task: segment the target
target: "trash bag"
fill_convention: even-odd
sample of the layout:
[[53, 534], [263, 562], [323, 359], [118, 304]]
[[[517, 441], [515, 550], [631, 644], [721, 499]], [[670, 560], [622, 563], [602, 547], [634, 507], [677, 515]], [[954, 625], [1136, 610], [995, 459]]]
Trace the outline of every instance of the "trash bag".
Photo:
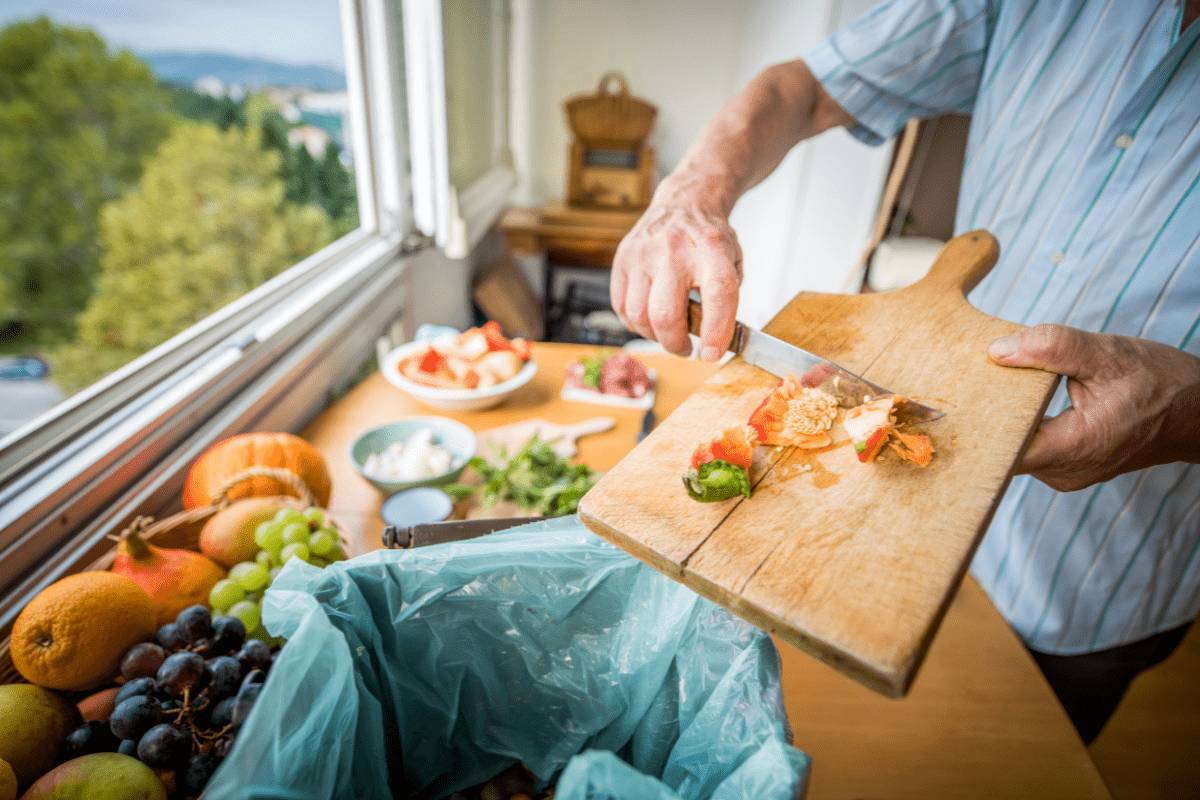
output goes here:
[[399, 551], [381, 550], [319, 569], [294, 559], [282, 570], [263, 599], [264, 622], [270, 634], [288, 639], [231, 751], [206, 788], [206, 800], [233, 798], [439, 798], [481, 784], [521, 761], [537, 776], [540, 788], [555, 783], [555, 800], [763, 799], [803, 797], [811, 759], [792, 745], [783, 706], [778, 655], [769, 636], [587, 531], [574, 516], [540, 522], [474, 540]]

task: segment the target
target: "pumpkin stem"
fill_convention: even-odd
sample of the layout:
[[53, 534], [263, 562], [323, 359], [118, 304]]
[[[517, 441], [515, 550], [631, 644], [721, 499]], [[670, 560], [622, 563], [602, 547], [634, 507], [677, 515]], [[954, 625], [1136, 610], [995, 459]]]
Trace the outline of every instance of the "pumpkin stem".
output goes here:
[[131, 558], [135, 560], [142, 560], [148, 558], [151, 553], [149, 544], [139, 533], [136, 525], [122, 533], [118, 548]]

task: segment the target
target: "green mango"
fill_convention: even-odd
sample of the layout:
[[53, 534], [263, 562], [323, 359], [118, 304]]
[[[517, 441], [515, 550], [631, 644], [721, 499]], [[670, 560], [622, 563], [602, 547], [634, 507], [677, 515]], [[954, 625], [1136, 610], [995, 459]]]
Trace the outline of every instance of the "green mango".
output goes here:
[[68, 734], [83, 722], [77, 706], [58, 693], [32, 684], [0, 684], [0, 758], [11, 766], [20, 787], [27, 787], [56, 765], [61, 744]]
[[21, 800], [167, 800], [168, 794], [163, 783], [155, 772], [136, 758], [117, 753], [103, 752], [83, 756], [67, 761], [41, 777], [23, 796]]

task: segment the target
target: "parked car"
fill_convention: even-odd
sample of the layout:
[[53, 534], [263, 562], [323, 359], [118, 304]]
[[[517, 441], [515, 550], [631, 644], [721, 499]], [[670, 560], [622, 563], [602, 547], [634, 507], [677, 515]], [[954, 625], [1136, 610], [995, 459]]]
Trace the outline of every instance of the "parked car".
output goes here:
[[0, 361], [0, 436], [6, 435], [61, 402], [65, 396], [61, 389], [49, 379], [50, 369], [45, 361], [36, 357], [2, 357]]

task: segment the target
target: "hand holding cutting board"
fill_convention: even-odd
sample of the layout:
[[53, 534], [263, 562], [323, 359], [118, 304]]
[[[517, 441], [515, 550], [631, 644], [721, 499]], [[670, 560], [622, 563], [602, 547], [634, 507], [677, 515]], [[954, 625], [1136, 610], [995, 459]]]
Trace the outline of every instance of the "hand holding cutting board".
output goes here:
[[1060, 491], [1076, 491], [1124, 473], [1174, 461], [1200, 462], [1200, 420], [1194, 412], [1200, 400], [1200, 360], [1181, 350], [1150, 340], [1088, 332], [1057, 325], [1043, 325], [994, 341], [988, 347], [989, 357], [1005, 366], [1043, 369], [1066, 376], [1071, 405], [1055, 418], [1044, 420], [1017, 467], [1017, 474], [1028, 473]]

